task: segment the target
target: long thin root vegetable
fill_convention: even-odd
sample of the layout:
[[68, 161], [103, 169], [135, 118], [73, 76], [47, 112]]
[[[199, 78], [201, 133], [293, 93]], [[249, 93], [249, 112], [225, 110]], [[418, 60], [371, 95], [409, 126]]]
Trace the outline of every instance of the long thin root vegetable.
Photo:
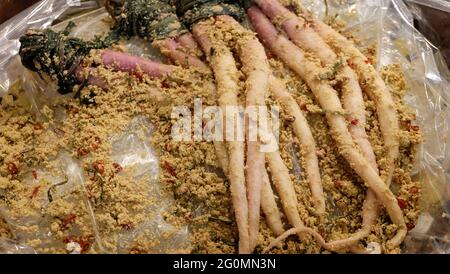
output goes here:
[[[261, 203], [261, 208], [265, 216], [267, 224], [277, 237], [284, 232], [283, 224], [281, 220], [281, 216], [278, 208], [267, 171], [264, 168], [261, 172], [262, 178]], [[223, 171], [226, 176], [229, 169], [228, 165], [229, 165], [228, 155], [226, 149], [225, 143], [221, 142], [214, 142], [215, 149], [219, 164]]]
[[[392, 96], [385, 84], [368, 60], [350, 41], [332, 28], [312, 15], [307, 9], [303, 7], [299, 1], [295, 1], [296, 8], [300, 16], [304, 16], [304, 18], [298, 17], [282, 6], [278, 1], [266, 0], [260, 0], [264, 7], [264, 2], [271, 2], [265, 7], [275, 13], [283, 12], [285, 14], [289, 14], [286, 21], [294, 21], [296, 26], [301, 26], [297, 32], [302, 32], [305, 28], [310, 32], [310, 26], [315, 30], [317, 34], [312, 34], [316, 41], [320, 41], [317, 37], [318, 34], [323, 42], [328, 43], [333, 49], [349, 58], [349, 63], [358, 74], [361, 83], [364, 90], [375, 102], [381, 130], [385, 143], [387, 155], [387, 175], [386, 184], [390, 186], [395, 165], [399, 152], [399, 143], [398, 136], [399, 128], [397, 114], [394, 107]], [[366, 120], [364, 110], [361, 106], [363, 101], [362, 97], [356, 88], [350, 88], [357, 85], [354, 80], [354, 77], [348, 77], [349, 80], [344, 83], [342, 93], [342, 100], [344, 109], [350, 111], [351, 123], [349, 127], [350, 132], [364, 154], [376, 172], [378, 168], [373, 150], [369, 143], [365, 129]], [[378, 212], [378, 205], [375, 194], [369, 188], [363, 210], [363, 228], [360, 230], [366, 233], [359, 233], [360, 236], [370, 233], [370, 227], [375, 223]], [[314, 50], [314, 42], [308, 44], [308, 38], [304, 47], [310, 50]], [[396, 241], [394, 238], [391, 242], [394, 246], [398, 246], [402, 240], [399, 236]], [[325, 57], [320, 52], [316, 52], [323, 62]], [[355, 73], [346, 66], [343, 70], [350, 70], [353, 75]], [[365, 221], [365, 219], [372, 220], [372, 223]], [[305, 22], [313, 22], [309, 25]], [[297, 31], [291, 29], [291, 33]], [[295, 36], [290, 39], [296, 40]], [[373, 211], [365, 210], [369, 208]]]
[[[238, 72], [232, 52], [224, 44], [217, 41], [211, 41], [209, 34], [215, 26], [209, 21], [204, 21], [194, 25], [193, 29], [193, 33], [199, 42], [209, 60], [214, 72], [219, 96], [219, 106], [225, 111], [227, 107], [234, 107], [238, 106], [238, 99], [239, 87], [237, 82], [238, 76]], [[230, 181], [230, 189], [239, 232], [239, 253], [250, 253], [250, 247], [248, 225], [248, 204], [246, 194], [244, 162], [244, 143], [237, 140], [227, 142], [229, 154], [229, 168], [228, 177]], [[226, 114], [226, 124], [233, 125], [233, 117]]]
[[269, 177], [265, 168], [261, 173], [263, 182], [261, 194], [261, 207], [264, 214], [266, 218], [266, 221], [269, 227], [274, 233], [277, 236], [281, 235], [284, 231], [283, 224], [281, 218], [280, 212], [277, 206], [273, 190], [271, 186]]
[[298, 226], [290, 229], [285, 232], [276, 239], [270, 243], [270, 245], [263, 250], [263, 253], [266, 253], [284, 240], [288, 237], [295, 234], [304, 235], [308, 234], [314, 237], [319, 244], [323, 247], [328, 249], [329, 247], [320, 234], [312, 229], [304, 226], [305, 225], [300, 225]]
[[[374, 168], [378, 171], [375, 155], [366, 133], [365, 128], [366, 123], [364, 102], [361, 88], [358, 81], [358, 77], [352, 69], [347, 64], [342, 62], [320, 35], [304, 20], [300, 18], [279, 3], [278, 0], [257, 0], [258, 5], [266, 15], [282, 27], [294, 44], [303, 49], [314, 53], [320, 60], [324, 66], [331, 66], [335, 74], [340, 68], [342, 75], [342, 100], [344, 109], [349, 112], [350, 127], [350, 131], [356, 142]], [[334, 78], [334, 75], [329, 76]]]
[[387, 160], [386, 169], [386, 181], [388, 186], [390, 185], [398, 156], [399, 156], [399, 121], [392, 95], [386, 85], [377, 72], [367, 57], [358, 50], [353, 43], [335, 30], [309, 13], [303, 6], [298, 3], [298, 8], [299, 14], [303, 16], [307, 21], [312, 22], [312, 26], [317, 33], [336, 51], [342, 54], [347, 58], [349, 64], [357, 74], [364, 91], [369, 95], [376, 105], [377, 113], [380, 125], [380, 130], [384, 140], [384, 144], [386, 151]]
[[[264, 48], [255, 36], [244, 28], [232, 18], [227, 16], [219, 16], [218, 18], [226, 24], [230, 25], [241, 33], [238, 43], [238, 51], [240, 59], [242, 63], [242, 70], [246, 76], [245, 88], [246, 90], [246, 104], [247, 110], [255, 110], [253, 114], [247, 116], [247, 128], [250, 124], [257, 125], [258, 123], [259, 108], [265, 107], [265, 99], [269, 84], [269, 78], [271, 71], [265, 52]], [[255, 140], [250, 140], [249, 134], [246, 134], [247, 144], [246, 171], [247, 194], [248, 198], [250, 250], [252, 251], [255, 247], [259, 230], [261, 201], [261, 194], [263, 182], [263, 177], [260, 175], [264, 172], [265, 166], [265, 156], [260, 147], [261, 143], [258, 139], [257, 134]], [[255, 126], [247, 130], [256, 130]]]
[[178, 43], [192, 55], [197, 56], [203, 56], [203, 52], [201, 50], [199, 46], [193, 37], [194, 36], [190, 33], [186, 33], [176, 38], [176, 39]]
[[282, 28], [293, 42], [295, 44], [306, 50], [314, 53], [319, 57], [323, 64], [336, 62], [337, 56], [333, 51], [322, 39], [305, 21], [300, 19], [294, 14], [287, 9], [276, 0], [255, 0], [255, 2], [265, 15], [271, 19], [274, 23]]
[[302, 155], [305, 161], [305, 168], [307, 181], [310, 185], [313, 203], [318, 215], [321, 216], [325, 214], [325, 200], [321, 180], [316, 148], [316, 144], [309, 125], [300, 108], [295, 100], [286, 89], [285, 84], [278, 79], [271, 77], [270, 87], [271, 93], [279, 100], [285, 108], [286, 112], [294, 117], [293, 127], [295, 135], [296, 135], [300, 143]]
[[173, 66], [167, 65], [155, 62], [151, 60], [133, 56], [123, 53], [110, 50], [105, 50], [101, 56], [102, 61], [105, 66], [114, 68], [121, 71], [134, 72], [140, 71], [151, 76], [156, 77], [160, 77], [165, 76], [172, 72], [176, 68]]
[[374, 191], [377, 197], [385, 207], [393, 223], [397, 225], [397, 233], [395, 237], [389, 241], [392, 245], [398, 245], [405, 237], [407, 230], [403, 215], [396, 198], [365, 157], [357, 148], [347, 127], [347, 120], [341, 115], [344, 111], [342, 107], [336, 91], [331, 86], [320, 79], [319, 74], [320, 69], [306, 58], [302, 50], [297, 47], [287, 39], [278, 33], [267, 17], [256, 7], [252, 7], [248, 10], [248, 14], [253, 25], [256, 30], [265, 44], [295, 72], [306, 81], [319, 103], [326, 112], [326, 117], [332, 133], [332, 135], [338, 146], [340, 153], [348, 162], [352, 168], [362, 179], [368, 188]]
[[268, 251], [274, 247], [288, 237], [297, 234], [302, 235], [307, 234], [312, 235], [319, 245], [325, 249], [332, 251], [340, 251], [346, 248], [352, 247], [362, 239], [368, 236], [372, 229], [372, 225], [376, 222], [377, 212], [376, 206], [377, 206], [376, 198], [373, 192], [368, 192], [367, 198], [363, 206], [363, 221], [362, 228], [348, 237], [343, 239], [326, 242], [321, 235], [312, 229], [301, 225], [298, 226], [286, 231], [273, 241], [270, 244], [263, 252], [264, 253]]
[[[287, 9], [276, 0], [258, 0], [258, 5], [267, 16], [280, 25], [290, 38], [297, 46], [313, 53], [319, 58], [323, 65], [328, 66], [337, 71], [336, 67], [341, 66], [342, 81], [341, 98], [344, 110], [348, 111], [349, 130], [353, 138], [375, 171], [378, 172], [378, 167], [373, 149], [368, 139], [365, 128], [366, 124], [365, 109], [364, 101], [361, 88], [358, 81], [358, 77], [352, 69], [347, 64], [342, 62], [329, 46], [315, 30], [302, 18], [300, 18]], [[374, 222], [369, 224], [365, 221], [362, 229], [354, 235], [348, 238], [348, 245], [355, 241], [357, 236], [361, 238], [365, 237], [370, 233], [370, 229], [376, 220], [377, 210], [377, 204], [376, 197], [368, 190], [367, 197], [363, 209], [363, 216]], [[374, 210], [368, 213], [367, 209]]]
[[[290, 177], [289, 171], [282, 159], [279, 151], [276, 152], [266, 153], [266, 159], [269, 165], [272, 179], [278, 194], [280, 197], [281, 203], [285, 214], [290, 224], [295, 227], [303, 227], [304, 225], [300, 217], [297, 206], [298, 203], [294, 186], [292, 181]], [[303, 235], [299, 235], [303, 240]]]
[[174, 39], [168, 38], [162, 41], [157, 41], [152, 44], [157, 45], [161, 52], [167, 56], [176, 64], [187, 68], [192, 67], [196, 67], [208, 71], [210, 68], [197, 57], [189, 52], [188, 49], [183, 48], [180, 43], [176, 42]]

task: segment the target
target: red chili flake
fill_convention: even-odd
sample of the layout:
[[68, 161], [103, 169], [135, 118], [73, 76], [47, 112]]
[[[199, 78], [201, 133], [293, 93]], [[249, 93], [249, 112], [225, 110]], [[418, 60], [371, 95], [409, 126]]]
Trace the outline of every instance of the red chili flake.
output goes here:
[[96, 171], [101, 174], [104, 174], [105, 170], [105, 167], [103, 162], [102, 161], [98, 161], [94, 163], [93, 166]]
[[408, 204], [408, 202], [404, 199], [400, 198], [397, 198], [398, 204], [401, 209], [403, 209], [407, 208]]
[[115, 170], [115, 173], [118, 173], [122, 171], [123, 169], [121, 165], [117, 163], [113, 163], [113, 166]]
[[359, 124], [359, 120], [357, 119], [352, 119], [351, 122], [352, 125], [355, 126]]
[[410, 230], [411, 230], [415, 228], [415, 224], [413, 223], [407, 223], [406, 225], [409, 231]]
[[367, 64], [372, 64], [373, 62], [372, 63], [371, 59], [366, 59], [365, 62]]
[[43, 128], [43, 124], [39, 122], [33, 125], [35, 131], [36, 130], [42, 130]]
[[77, 155], [80, 157], [84, 156], [88, 154], [89, 154], [90, 151], [88, 149], [84, 148], [78, 148], [77, 151]]
[[173, 168], [168, 162], [164, 161], [164, 164], [163, 165], [165, 170], [171, 174], [172, 176], [177, 177], [177, 175], [174, 169]]
[[31, 199], [36, 197], [38, 193], [41, 186], [36, 186], [33, 190], [30, 197]]
[[38, 179], [38, 175], [36, 170], [32, 170], [32, 176], [36, 181]]
[[69, 224], [73, 223], [77, 216], [74, 214], [70, 214], [68, 215], [64, 218], [62, 220], [61, 229], [63, 230], [67, 229]]
[[7, 164], [7, 168], [8, 172], [12, 175], [17, 175], [19, 172], [19, 170], [16, 164], [12, 162], [8, 163]]
[[134, 228], [134, 225], [131, 223], [125, 223], [127, 224], [122, 224], [121, 227], [126, 230], [130, 230]]
[[414, 186], [410, 188], [409, 192], [411, 195], [415, 195], [419, 193], [419, 188], [415, 186]]
[[101, 144], [102, 143], [100, 138], [99, 137], [95, 137], [94, 140], [94, 141], [91, 146], [92, 146], [93, 150], [97, 150], [98, 148]]
[[54, 131], [54, 132], [57, 136], [62, 137], [65, 135], [65, 131], [61, 129], [57, 128], [56, 128], [52, 130]]
[[142, 81], [143, 79], [143, 73], [141, 71], [137, 70], [133, 70], [131, 73], [131, 75], [135, 76], [139, 81]]
[[82, 237], [80, 238], [78, 243], [80, 244], [81, 249], [81, 253], [83, 253], [87, 251], [90, 247], [93, 241], [93, 236], [90, 236], [86, 237]]
[[409, 125], [409, 129], [413, 131], [419, 131], [420, 129], [420, 127], [416, 125]]

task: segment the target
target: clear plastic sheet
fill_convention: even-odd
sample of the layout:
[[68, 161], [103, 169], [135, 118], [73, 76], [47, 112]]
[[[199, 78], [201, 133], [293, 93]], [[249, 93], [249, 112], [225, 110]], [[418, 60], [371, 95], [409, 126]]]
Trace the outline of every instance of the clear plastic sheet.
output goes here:
[[[405, 99], [416, 112], [417, 120], [423, 132], [425, 141], [421, 147], [412, 176], [423, 183], [422, 204], [423, 211], [415, 228], [409, 234], [404, 244], [403, 253], [450, 253], [450, 247], [450, 142], [450, 100], [449, 85], [450, 73], [438, 49], [414, 28], [414, 17], [403, 0], [328, 0], [328, 9], [325, 8], [325, 1], [311, 0], [302, 0], [301, 3], [322, 18], [327, 10], [329, 16], [337, 14], [348, 23], [348, 29], [360, 35], [362, 46], [377, 45], [378, 51], [378, 69], [388, 64], [399, 63], [404, 70], [411, 88]], [[19, 79], [23, 80], [23, 86], [34, 105], [33, 109], [39, 116], [38, 107], [41, 102], [59, 96], [51, 86], [23, 68], [17, 55], [19, 47], [18, 38], [29, 28], [45, 28], [51, 26], [55, 20], [60, 21], [77, 12], [98, 7], [95, 1], [55, 0], [44, 0], [0, 26], [0, 97]], [[138, 167], [134, 176], [147, 176], [151, 188], [158, 189], [157, 176], [158, 168], [157, 161], [150, 147], [139, 141], [138, 134], [151, 135], [151, 124], [146, 133], [135, 127], [136, 123], [147, 123], [138, 117], [130, 126], [127, 131], [115, 137], [113, 158], [124, 165], [134, 165]], [[161, 217], [161, 211], [149, 208], [152, 217], [140, 227], [120, 236], [118, 252], [124, 251], [129, 243], [142, 236], [159, 238], [163, 233], [171, 235], [166, 242], [162, 241], [155, 248], [154, 253], [168, 252], [177, 245], [176, 249], [189, 246], [189, 227], [176, 228], [164, 222]], [[71, 35], [88, 38], [95, 34], [101, 35], [108, 29], [107, 14], [104, 9], [98, 9], [72, 19], [78, 26]], [[0, 253], [34, 253], [33, 249], [9, 240], [0, 239]], [[132, 39], [124, 44], [133, 54], [157, 56], [138, 39]], [[78, 176], [78, 182], [82, 184], [82, 173], [72, 159], [65, 157], [65, 164], [67, 176], [73, 178]], [[416, 1], [443, 11], [450, 12], [450, 3], [442, 0]], [[163, 210], [174, 202], [170, 199], [163, 199], [159, 208]], [[69, 246], [71, 253], [77, 253], [77, 246]], [[57, 29], [65, 26], [64, 22], [53, 27]], [[92, 223], [95, 229], [95, 217], [91, 213]], [[101, 247], [97, 246], [99, 252], [109, 252]], [[4, 210], [0, 212], [8, 221], [8, 217]], [[154, 199], [157, 191], [149, 193]], [[9, 224], [14, 227], [14, 223], [10, 220]], [[404, 0], [412, 3], [416, 0]]]
[[23, 245], [15, 241], [9, 239], [1, 238], [0, 239], [0, 254], [34, 254], [36, 253], [31, 247]]
[[435, 9], [444, 11], [450, 13], [450, 4], [448, 1], [444, 0], [407, 0], [407, 2], [415, 3], [433, 8]]
[[414, 16], [414, 23], [416, 28], [436, 46], [439, 48], [447, 62], [448, 67], [450, 68], [450, 9], [448, 1], [424, 1], [408, 0], [407, 4]]

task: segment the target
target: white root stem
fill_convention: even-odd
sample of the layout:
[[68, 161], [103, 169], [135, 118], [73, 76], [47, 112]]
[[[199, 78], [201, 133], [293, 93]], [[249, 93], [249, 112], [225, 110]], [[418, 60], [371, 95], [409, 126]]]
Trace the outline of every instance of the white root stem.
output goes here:
[[[290, 224], [295, 227], [303, 227], [304, 225], [300, 217], [297, 206], [298, 204], [295, 189], [288, 170], [281, 157], [280, 152], [276, 152], [266, 153], [266, 158], [269, 165], [272, 179], [278, 194], [280, 197], [281, 203], [285, 214]], [[299, 233], [299, 236], [303, 239], [304, 235]]]
[[[372, 192], [370, 192], [363, 206], [363, 221], [362, 228], [358, 232], [354, 233], [349, 237], [344, 239], [332, 241], [327, 243], [322, 236], [312, 229], [304, 226], [298, 226], [291, 229], [285, 232], [273, 241], [270, 244], [263, 252], [263, 253], [267, 252], [288, 237], [295, 234], [308, 234], [314, 237], [318, 244], [325, 249], [337, 252], [342, 250], [346, 248], [353, 247], [361, 239], [368, 236], [370, 234], [373, 224], [376, 220], [377, 214], [373, 214], [373, 212], [377, 212], [377, 208], [370, 208], [374, 205], [369, 200], [374, 200], [376, 205], [376, 198]], [[369, 197], [372, 195], [374, 197]]]
[[384, 82], [366, 57], [355, 47], [354, 43], [349, 40], [332, 28], [320, 20], [311, 15], [304, 7], [300, 6], [302, 15], [308, 19], [313, 21], [312, 25], [314, 29], [333, 49], [342, 54], [347, 58], [349, 63], [358, 75], [360, 83], [364, 90], [375, 103], [381, 131], [383, 137], [388, 159], [386, 167], [386, 182], [388, 186], [390, 185], [398, 156], [399, 156], [399, 121], [392, 95]]
[[335, 90], [327, 83], [320, 80], [318, 73], [320, 70], [316, 65], [305, 58], [303, 51], [277, 32], [275, 28], [264, 14], [257, 7], [251, 7], [248, 12], [250, 18], [255, 28], [266, 45], [308, 84], [319, 103], [322, 107], [327, 112], [326, 117], [331, 130], [331, 134], [337, 143], [340, 153], [348, 162], [352, 168], [364, 181], [367, 187], [371, 189], [386, 208], [389, 215], [393, 223], [398, 226], [397, 235], [389, 242], [392, 244], [399, 244], [404, 238], [407, 231], [402, 212], [395, 197], [388, 187], [373, 168], [363, 154], [357, 148], [347, 127], [347, 121], [339, 113], [343, 112], [342, 106]]
[[[257, 120], [251, 122], [257, 126], [259, 112], [257, 108], [265, 106], [265, 99], [268, 88], [269, 76], [271, 72], [264, 49], [256, 37], [253, 36], [246, 39], [239, 47], [241, 61], [243, 66], [243, 70], [247, 77], [246, 84], [246, 105], [248, 110], [251, 107], [257, 107], [254, 113], [256, 117], [247, 117], [248, 124], [250, 124], [250, 120], [256, 118]], [[247, 133], [247, 148], [246, 171], [246, 178], [248, 195], [249, 211], [249, 226], [250, 248], [251, 252], [255, 248], [259, 230], [262, 184], [263, 184], [261, 175], [265, 169], [265, 161], [264, 152], [260, 150], [261, 142], [257, 140], [250, 140]], [[253, 130], [257, 128], [253, 126]]]
[[262, 188], [261, 197], [261, 206], [262, 210], [265, 215], [267, 223], [269, 227], [274, 233], [277, 236], [281, 235], [284, 231], [283, 224], [281, 220], [281, 215], [277, 205], [275, 199], [274, 193], [271, 186], [269, 177], [265, 168], [262, 173], [263, 184]]
[[301, 152], [305, 162], [305, 167], [306, 177], [311, 189], [312, 199], [316, 212], [319, 216], [323, 216], [325, 213], [325, 201], [321, 179], [318, 159], [317, 154], [316, 144], [309, 125], [300, 108], [295, 100], [286, 89], [285, 84], [278, 79], [271, 77], [270, 87], [271, 93], [278, 99], [285, 108], [286, 112], [294, 118], [293, 126], [294, 132], [300, 142]]
[[[209, 20], [195, 24], [193, 28], [193, 32], [208, 58], [215, 74], [217, 89], [219, 96], [219, 104], [225, 113], [227, 107], [234, 107], [238, 106], [238, 96], [239, 90], [238, 81], [238, 72], [232, 52], [224, 44], [217, 41], [211, 41], [209, 34], [214, 26]], [[244, 164], [244, 143], [240, 141], [228, 141], [229, 169], [228, 176], [230, 183], [230, 190], [239, 233], [239, 253], [243, 254], [250, 253], [248, 222], [248, 203], [246, 195]], [[233, 115], [226, 115], [226, 124], [233, 125]]]
[[[317, 32], [314, 31], [303, 19], [296, 16], [275, 0], [260, 0], [259, 5], [274, 21], [277, 17], [285, 19], [276, 21], [283, 29], [297, 46], [313, 53], [318, 57], [324, 66], [335, 66], [339, 62], [338, 57]], [[364, 101], [361, 88], [358, 81], [358, 78], [354, 71], [346, 64], [341, 64], [342, 84], [342, 101], [343, 107], [349, 114], [349, 130], [351, 135], [374, 170], [378, 173], [378, 167], [372, 146], [369, 141], [365, 128], [366, 124], [365, 109]], [[346, 244], [351, 245], [358, 242], [358, 240], [368, 236], [375, 221], [378, 213], [376, 196], [368, 189], [367, 199], [364, 203], [362, 215], [364, 220], [362, 228], [356, 233], [352, 235], [344, 241], [339, 246]], [[372, 222], [367, 222], [367, 220], [372, 220]]]
[[[390, 187], [395, 166], [399, 153], [399, 141], [398, 136], [399, 128], [398, 119], [392, 96], [385, 84], [369, 61], [354, 45], [354, 44], [335, 30], [314, 16], [298, 1], [294, 1], [300, 16], [303, 16], [314, 23], [312, 25], [319, 36], [338, 52], [343, 54], [349, 59], [350, 63], [357, 73], [364, 90], [376, 104], [378, 117], [380, 124], [380, 129], [384, 140], [387, 153], [387, 165], [386, 184]], [[369, 150], [365, 144], [367, 139], [362, 129], [365, 124], [365, 118], [358, 108], [352, 114], [361, 124], [350, 127], [350, 132], [375, 170], [378, 171], [378, 169], [373, 151]], [[374, 224], [378, 215], [378, 205], [376, 197], [369, 189], [363, 210], [363, 219], [373, 220], [372, 224], [364, 221], [362, 230], [369, 234], [369, 227]], [[344, 108], [351, 109], [362, 100], [356, 95], [343, 89], [343, 100]], [[396, 234], [398, 235], [389, 242], [394, 246], [399, 246], [404, 239], [399, 236], [406, 232]], [[365, 208], [374, 208], [370, 213]], [[295, 17], [300, 20], [305, 21], [300, 17]], [[352, 84], [353, 80], [348, 84]]]
[[[307, 51], [314, 53], [320, 60], [324, 66], [339, 66], [340, 68], [343, 83], [342, 88], [342, 100], [344, 109], [350, 113], [349, 117], [350, 123], [349, 127], [351, 134], [374, 169], [378, 172], [378, 168], [373, 150], [366, 133], [365, 128], [366, 122], [364, 101], [361, 88], [358, 81], [358, 77], [352, 69], [345, 63], [340, 64], [338, 57], [318, 33], [307, 24], [303, 18], [298, 17], [287, 9], [276, 0], [258, 0], [258, 5], [262, 8], [263, 12], [280, 25], [295, 45]], [[335, 68], [337, 73], [338, 67]]]

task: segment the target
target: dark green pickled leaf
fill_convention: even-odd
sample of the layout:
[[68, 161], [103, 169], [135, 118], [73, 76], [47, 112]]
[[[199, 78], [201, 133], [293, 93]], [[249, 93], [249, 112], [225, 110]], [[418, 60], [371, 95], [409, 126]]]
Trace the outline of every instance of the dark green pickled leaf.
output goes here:
[[119, 33], [127, 37], [137, 36], [151, 41], [155, 40], [164, 39], [170, 37], [175, 37], [187, 32], [187, 30], [177, 17], [175, 8], [172, 4], [172, 0], [128, 0], [123, 4], [119, 4], [114, 1], [106, 1], [106, 6], [110, 14], [115, 20], [115, 24], [114, 29]]
[[109, 35], [103, 38], [97, 37], [90, 41], [86, 41], [76, 38], [68, 37], [69, 32], [76, 25], [70, 21], [65, 30], [58, 32], [53, 31], [49, 29], [43, 30], [29, 30], [25, 35], [20, 38], [21, 47], [19, 53], [23, 65], [33, 71], [46, 74], [58, 83], [58, 91], [63, 94], [72, 92], [73, 86], [80, 83], [76, 76], [76, 71], [84, 58], [92, 49], [101, 49], [109, 47], [118, 41], [119, 35], [114, 32], [110, 32]]
[[236, 20], [241, 21], [244, 19], [243, 0], [179, 0], [176, 4], [178, 15], [182, 20], [183, 23], [189, 26], [201, 20], [209, 18], [220, 15], [228, 15], [234, 17]]

